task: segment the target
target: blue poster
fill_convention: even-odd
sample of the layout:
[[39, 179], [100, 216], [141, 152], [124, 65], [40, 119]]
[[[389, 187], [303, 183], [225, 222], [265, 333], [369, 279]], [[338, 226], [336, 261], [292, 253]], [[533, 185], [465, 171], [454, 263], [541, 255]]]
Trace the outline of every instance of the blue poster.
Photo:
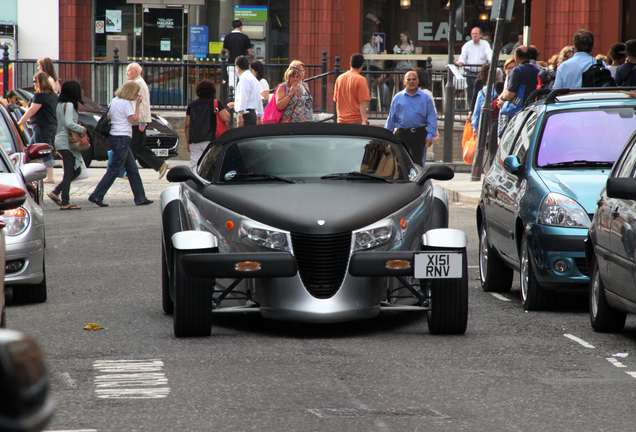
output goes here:
[[209, 43], [209, 33], [208, 26], [202, 25], [198, 26], [189, 26], [189, 53], [193, 55], [206, 57], [208, 55]]

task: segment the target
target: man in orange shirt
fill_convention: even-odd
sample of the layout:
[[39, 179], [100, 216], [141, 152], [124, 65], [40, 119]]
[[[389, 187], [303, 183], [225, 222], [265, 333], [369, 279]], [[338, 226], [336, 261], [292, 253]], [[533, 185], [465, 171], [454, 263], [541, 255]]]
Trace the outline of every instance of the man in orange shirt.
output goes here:
[[334, 90], [334, 101], [337, 105], [337, 123], [360, 124], [369, 125], [367, 115], [367, 102], [371, 100], [370, 94], [366, 79], [360, 74], [364, 66], [364, 56], [359, 53], [351, 55], [350, 62], [350, 70], [337, 78]]

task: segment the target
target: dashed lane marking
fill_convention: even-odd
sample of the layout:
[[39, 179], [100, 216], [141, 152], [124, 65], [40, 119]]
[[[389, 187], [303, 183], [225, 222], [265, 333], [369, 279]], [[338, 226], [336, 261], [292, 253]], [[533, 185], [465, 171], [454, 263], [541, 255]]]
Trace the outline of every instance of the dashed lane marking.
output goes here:
[[99, 398], [118, 399], [147, 399], [166, 398], [170, 392], [168, 385], [168, 379], [162, 371], [164, 364], [161, 360], [152, 359], [150, 360], [111, 360], [95, 361], [93, 367], [103, 374], [94, 377], [95, 391]]
[[489, 293], [494, 297], [502, 301], [509, 302], [512, 300], [510, 299], [509, 299], [502, 295], [497, 293], [491, 293], [493, 292]]
[[616, 359], [612, 357], [606, 358], [606, 360], [614, 366], [620, 368], [626, 368], [627, 366], [620, 362]]
[[565, 337], [570, 339], [578, 343], [584, 347], [587, 348], [594, 349], [595, 347], [582, 339], [570, 334], [564, 334]]

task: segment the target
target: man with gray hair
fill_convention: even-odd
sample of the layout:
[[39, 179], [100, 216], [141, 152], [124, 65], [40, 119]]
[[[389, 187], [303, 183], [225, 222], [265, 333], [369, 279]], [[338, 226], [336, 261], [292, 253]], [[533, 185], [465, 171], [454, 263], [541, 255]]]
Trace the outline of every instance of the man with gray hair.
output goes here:
[[159, 173], [159, 180], [163, 177], [169, 167], [168, 162], [161, 159], [155, 155], [155, 153], [146, 146], [146, 135], [145, 130], [147, 126], [152, 120], [150, 106], [150, 98], [148, 86], [141, 75], [142, 71], [142, 67], [137, 63], [132, 63], [127, 66], [126, 74], [129, 80], [136, 82], [140, 85], [140, 93], [142, 97], [139, 113], [139, 120], [138, 125], [133, 125], [133, 136], [130, 144], [130, 148], [135, 158], [141, 162], [142, 161]]

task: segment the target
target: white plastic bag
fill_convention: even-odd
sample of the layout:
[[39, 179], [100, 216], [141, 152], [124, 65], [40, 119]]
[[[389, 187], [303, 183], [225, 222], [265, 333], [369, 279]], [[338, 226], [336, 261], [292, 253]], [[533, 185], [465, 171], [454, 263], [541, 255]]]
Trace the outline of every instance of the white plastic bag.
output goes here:
[[90, 179], [90, 173], [83, 160], [82, 159], [81, 166], [81, 172], [79, 176], [75, 179], [77, 181]]

